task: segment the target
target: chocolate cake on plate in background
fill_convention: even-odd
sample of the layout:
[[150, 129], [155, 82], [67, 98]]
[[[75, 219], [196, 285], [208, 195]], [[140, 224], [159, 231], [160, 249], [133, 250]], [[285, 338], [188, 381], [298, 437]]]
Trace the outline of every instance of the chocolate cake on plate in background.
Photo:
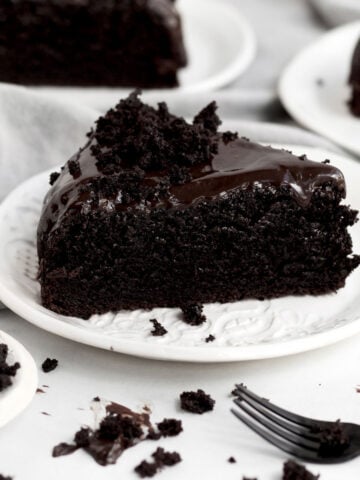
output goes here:
[[173, 0], [8, 0], [0, 2], [0, 81], [30, 85], [105, 86], [141, 87], [148, 88], [174, 87], [178, 85], [177, 71], [186, 65], [186, 56], [182, 35], [181, 21]]
[[356, 45], [352, 58], [351, 70], [350, 75], [349, 82], [352, 89], [352, 94], [351, 98], [349, 102], [350, 109], [353, 114], [360, 117], [360, 38]]
[[248, 298], [264, 299], [290, 295], [317, 295], [333, 292], [344, 286], [345, 279], [360, 262], [360, 256], [352, 256], [352, 241], [346, 227], [355, 224], [357, 212], [340, 203], [346, 194], [344, 178], [341, 171], [327, 162], [319, 163], [240, 138], [234, 133], [217, 131], [220, 123], [214, 102], [203, 109], [191, 123], [171, 114], [163, 102], [155, 109], [142, 103], [137, 93], [133, 93], [99, 119], [85, 146], [68, 161], [60, 172], [51, 174], [51, 188], [46, 197], [38, 229], [39, 278], [43, 306], [61, 314], [87, 318], [93, 314], [137, 308], [174, 307], [215, 302], [230, 302]]

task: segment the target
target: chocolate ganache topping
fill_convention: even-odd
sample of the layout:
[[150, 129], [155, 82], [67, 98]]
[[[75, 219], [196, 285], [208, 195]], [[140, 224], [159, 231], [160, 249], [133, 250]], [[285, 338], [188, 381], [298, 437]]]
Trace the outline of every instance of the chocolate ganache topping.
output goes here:
[[157, 110], [142, 103], [138, 97], [138, 93], [134, 93], [127, 99], [121, 101], [117, 107], [98, 120], [96, 130], [89, 134], [89, 140], [85, 147], [70, 159], [59, 174], [52, 176], [53, 185], [46, 197], [38, 233], [53, 231], [59, 225], [64, 214], [72, 211], [86, 214], [94, 210], [121, 211], [186, 208], [197, 202], [216, 197], [224, 197], [236, 189], [248, 189], [265, 187], [288, 187], [293, 198], [304, 208], [309, 204], [315, 188], [330, 182], [336, 185], [345, 197], [345, 182], [342, 173], [334, 166], [309, 160], [305, 156], [298, 157], [286, 151], [263, 146], [238, 137], [230, 132], [221, 133], [217, 131], [220, 121], [216, 114], [216, 104], [211, 104], [196, 116], [192, 124], [170, 114], [165, 104], [160, 104]]

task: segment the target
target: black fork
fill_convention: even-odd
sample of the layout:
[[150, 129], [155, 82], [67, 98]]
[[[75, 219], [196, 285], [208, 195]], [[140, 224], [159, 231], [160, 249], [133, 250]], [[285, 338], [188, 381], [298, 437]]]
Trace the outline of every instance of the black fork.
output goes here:
[[[341, 463], [352, 459], [360, 455], [360, 426], [356, 424], [322, 421], [305, 417], [295, 414], [275, 405], [252, 392], [243, 385], [237, 385], [234, 393], [237, 398], [233, 401], [242, 410], [232, 409], [232, 413], [247, 426], [263, 438], [275, 446], [289, 454], [309, 462], [328, 464]], [[333, 431], [337, 431], [339, 435], [334, 443], [331, 436]]]

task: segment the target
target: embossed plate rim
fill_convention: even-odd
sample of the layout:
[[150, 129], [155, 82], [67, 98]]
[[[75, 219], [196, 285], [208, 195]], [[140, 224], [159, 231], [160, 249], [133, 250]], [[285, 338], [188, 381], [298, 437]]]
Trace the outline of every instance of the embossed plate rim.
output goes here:
[[[11, 215], [11, 206], [27, 188], [30, 192], [32, 184], [40, 183], [46, 192], [48, 172], [44, 172], [23, 183], [8, 196], [0, 207], [0, 226], [2, 233], [0, 240], [0, 298], [9, 308], [22, 317], [40, 328], [69, 339], [96, 347], [141, 357], [160, 360], [195, 362], [226, 362], [273, 358], [307, 351], [329, 345], [354, 335], [360, 332], [360, 301], [351, 304], [354, 310], [348, 309], [345, 320], [339, 318], [339, 326], [317, 333], [308, 333], [305, 328], [303, 336], [294, 339], [236, 346], [216, 345], [217, 342], [190, 346], [175, 344], [165, 344], [165, 337], [156, 338], [149, 335], [145, 338], [136, 339], [138, 331], [134, 329], [135, 339], [113, 338], [96, 330], [98, 323], [91, 324], [80, 319], [63, 317], [45, 309], [33, 298], [22, 294], [20, 284], [12, 277], [6, 275], [6, 270], [10, 268], [9, 259], [3, 250], [6, 246], [6, 228], [10, 229], [5, 215]], [[293, 146], [283, 147], [301, 152], [307, 151], [310, 157], [325, 158], [336, 158], [336, 164], [348, 172], [347, 177], [349, 185], [360, 181], [360, 164], [339, 155], [332, 154], [319, 149]], [[192, 331], [203, 338], [214, 331], [209, 329], [207, 325], [199, 327], [191, 327], [179, 322], [178, 329], [183, 330], [189, 337]], [[227, 305], [231, 311], [233, 306], [243, 307], [252, 302], [251, 300]], [[292, 296], [270, 302], [285, 303], [291, 301]], [[106, 322], [106, 315], [95, 317], [101, 322]], [[360, 207], [360, 192], [356, 197], [356, 207]], [[266, 302], [254, 302], [258, 305], [266, 306]], [[148, 321], [145, 334], [150, 330]], [[327, 296], [327, 298], [334, 300], [335, 296]], [[216, 311], [216, 304], [210, 306]], [[343, 321], [347, 322], [344, 326]]]

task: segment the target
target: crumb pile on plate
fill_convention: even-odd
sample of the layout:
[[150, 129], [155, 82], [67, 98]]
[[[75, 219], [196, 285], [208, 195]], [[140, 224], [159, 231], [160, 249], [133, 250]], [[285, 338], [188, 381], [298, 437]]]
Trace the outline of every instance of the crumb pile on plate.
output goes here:
[[174, 87], [178, 85], [177, 71], [186, 65], [187, 59], [183, 41], [181, 20], [173, 0], [80, 0], [19, 0], [0, 3], [0, 59], [1, 63], [0, 80], [4, 82], [32, 85], [107, 86], [118, 86], [151, 88]]
[[8, 365], [8, 358], [9, 350], [7, 344], [0, 344], [0, 393], [6, 389], [11, 386], [13, 382], [13, 378], [17, 372], [20, 367], [20, 363], [18, 361], [12, 365]]
[[327, 162], [314, 162], [304, 156], [298, 157], [286, 151], [263, 146], [238, 137], [236, 133], [218, 131], [220, 122], [214, 102], [207, 106], [190, 123], [170, 113], [163, 102], [156, 109], [143, 103], [137, 93], [133, 93], [99, 119], [85, 146], [68, 161], [59, 173], [51, 176], [52, 187], [46, 197], [38, 229], [39, 278], [43, 306], [61, 314], [87, 318], [92, 315], [125, 309], [164, 307], [182, 307], [185, 321], [198, 325], [204, 321], [199, 304], [236, 301], [246, 298], [273, 298], [285, 295], [317, 295], [333, 292], [344, 286], [347, 276], [360, 264], [360, 256], [352, 256], [352, 241], [347, 229], [356, 222], [357, 212], [342, 204], [346, 194], [345, 180], [341, 171]]

